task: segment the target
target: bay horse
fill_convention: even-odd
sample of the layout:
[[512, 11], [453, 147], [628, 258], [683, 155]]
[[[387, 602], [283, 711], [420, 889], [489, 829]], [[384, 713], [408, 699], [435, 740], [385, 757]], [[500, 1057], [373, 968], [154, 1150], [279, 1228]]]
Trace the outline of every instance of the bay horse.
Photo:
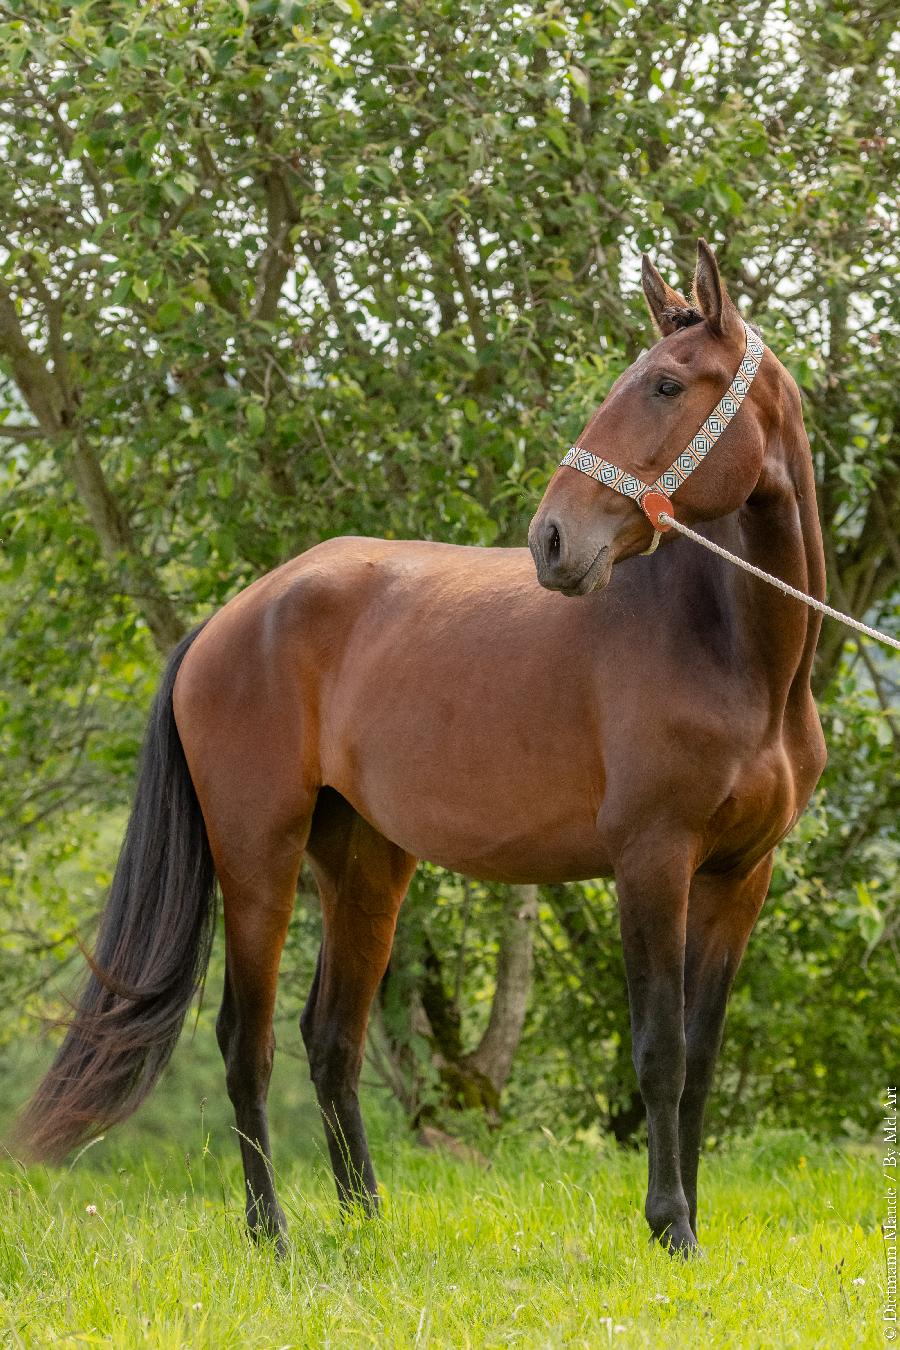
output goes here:
[[[356, 1093], [370, 1006], [388, 963], [398, 912], [418, 858], [479, 879], [535, 884], [614, 876], [626, 964], [635, 1066], [648, 1117], [649, 1177], [645, 1211], [651, 1233], [673, 1253], [697, 1248], [697, 1178], [704, 1109], [718, 1052], [729, 990], [769, 885], [774, 848], [797, 821], [825, 764], [824, 740], [809, 685], [819, 617], [668, 531], [656, 551], [662, 520], [567, 459], [552, 477], [529, 530], [529, 550], [343, 538], [326, 541], [253, 583], [180, 644], [171, 658], [151, 715], [132, 813], [84, 992], [57, 1057], [22, 1117], [20, 1137], [31, 1156], [54, 1160], [138, 1106], [167, 1062], [209, 957], [216, 878], [225, 904], [226, 977], [217, 1030], [242, 1149], [249, 1229], [284, 1244], [285, 1222], [274, 1188], [266, 1110], [278, 968], [304, 854], [322, 895], [323, 941], [301, 1025], [340, 1200], [374, 1210], [379, 1198]], [[758, 373], [739, 410], [677, 493], [676, 518], [819, 598], [825, 586], [811, 457], [797, 387], [761, 341]], [[749, 333], [727, 293], [711, 250], [700, 240], [691, 304], [644, 258], [642, 285], [661, 338], [619, 378], [575, 448], [641, 485], [661, 482], [739, 370]]]

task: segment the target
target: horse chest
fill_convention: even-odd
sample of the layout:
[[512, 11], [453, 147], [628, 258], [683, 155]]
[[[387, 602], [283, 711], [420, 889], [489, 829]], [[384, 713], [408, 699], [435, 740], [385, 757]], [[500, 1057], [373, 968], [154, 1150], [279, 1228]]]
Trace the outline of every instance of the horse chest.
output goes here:
[[806, 802], [808, 794], [800, 791], [791, 754], [783, 738], [778, 738], [744, 759], [727, 793], [710, 818], [706, 834], [704, 852], [706, 861], [720, 864], [753, 863], [764, 856], [793, 828]]

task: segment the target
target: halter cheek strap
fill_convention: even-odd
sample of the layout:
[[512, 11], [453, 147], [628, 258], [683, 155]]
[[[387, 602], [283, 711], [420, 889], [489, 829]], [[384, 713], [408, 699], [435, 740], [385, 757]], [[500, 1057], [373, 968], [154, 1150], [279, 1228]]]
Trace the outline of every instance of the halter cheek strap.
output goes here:
[[603, 459], [576, 445], [570, 448], [561, 462], [562, 466], [572, 467], [639, 504], [654, 527], [654, 539], [647, 553], [655, 552], [662, 532], [672, 527], [658, 521], [660, 512], [673, 516], [672, 495], [708, 454], [737, 413], [748, 392], [761, 363], [764, 347], [762, 340], [744, 321], [745, 351], [737, 371], [728, 389], [685, 449], [654, 483], [648, 484], [630, 472]]

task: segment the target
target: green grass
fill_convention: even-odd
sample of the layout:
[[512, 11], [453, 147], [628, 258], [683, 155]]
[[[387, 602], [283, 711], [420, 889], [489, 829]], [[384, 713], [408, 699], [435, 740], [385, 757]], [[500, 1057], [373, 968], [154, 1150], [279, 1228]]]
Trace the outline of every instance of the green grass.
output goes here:
[[[165, 1079], [139, 1114], [62, 1170], [23, 1169], [10, 1158], [0, 1167], [0, 1346], [98, 1345], [276, 1350], [280, 1347], [655, 1347], [882, 1347], [884, 1185], [876, 1149], [830, 1149], [792, 1131], [733, 1142], [703, 1159], [700, 1234], [706, 1258], [684, 1264], [648, 1244], [643, 1213], [645, 1154], [619, 1151], [601, 1138], [564, 1140], [507, 1128], [487, 1145], [489, 1170], [420, 1149], [409, 1137], [383, 1093], [369, 1085], [363, 1094], [376, 1168], [385, 1195], [384, 1218], [340, 1220], [305, 1062], [297, 1057], [295, 1019], [282, 1018], [270, 1100], [276, 1166], [292, 1242], [285, 1262], [246, 1240], [237, 1145], [208, 1008], [194, 1035], [184, 1035]], [[25, 1036], [2, 1053], [6, 1098], [0, 1109], [0, 1137], [50, 1054], [50, 1047]]]
[[[25, 1170], [8, 1161], [0, 1190], [0, 1331], [5, 1346], [92, 1345], [181, 1347], [394, 1346], [803, 1346], [881, 1346], [880, 1307], [884, 1286], [878, 1160], [874, 1153], [824, 1150], [796, 1134], [771, 1135], [736, 1145], [705, 1160], [700, 1231], [706, 1259], [680, 1263], [647, 1243], [642, 1214], [644, 1156], [618, 1152], [599, 1142], [500, 1136], [487, 1169], [423, 1151], [396, 1131], [387, 1112], [375, 1103], [373, 1140], [385, 1196], [383, 1219], [340, 1221], [329, 1174], [313, 1139], [287, 1162], [279, 1183], [291, 1230], [291, 1256], [279, 1264], [269, 1248], [252, 1248], [244, 1236], [236, 1146], [217, 1124], [208, 1151], [201, 1148], [201, 1122], [188, 1132], [176, 1117], [166, 1142], [125, 1132], [90, 1149], [66, 1171]], [[191, 1133], [198, 1148], [188, 1155], [173, 1135]], [[313, 1122], [308, 1104], [300, 1113], [304, 1128]]]

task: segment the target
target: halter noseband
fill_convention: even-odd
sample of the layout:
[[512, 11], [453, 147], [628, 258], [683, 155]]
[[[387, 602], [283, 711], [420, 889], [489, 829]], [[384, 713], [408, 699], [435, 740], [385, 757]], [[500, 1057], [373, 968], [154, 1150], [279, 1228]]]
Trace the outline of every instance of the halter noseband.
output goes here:
[[674, 515], [671, 497], [689, 475], [708, 454], [736, 414], [748, 392], [762, 360], [764, 345], [760, 337], [742, 320], [746, 341], [744, 354], [730, 386], [686, 448], [654, 483], [647, 484], [633, 474], [575, 445], [569, 448], [560, 465], [572, 467], [619, 493], [636, 501], [644, 511], [654, 528], [654, 540], [647, 553], [655, 552], [661, 533], [672, 527], [659, 521], [659, 512]]

